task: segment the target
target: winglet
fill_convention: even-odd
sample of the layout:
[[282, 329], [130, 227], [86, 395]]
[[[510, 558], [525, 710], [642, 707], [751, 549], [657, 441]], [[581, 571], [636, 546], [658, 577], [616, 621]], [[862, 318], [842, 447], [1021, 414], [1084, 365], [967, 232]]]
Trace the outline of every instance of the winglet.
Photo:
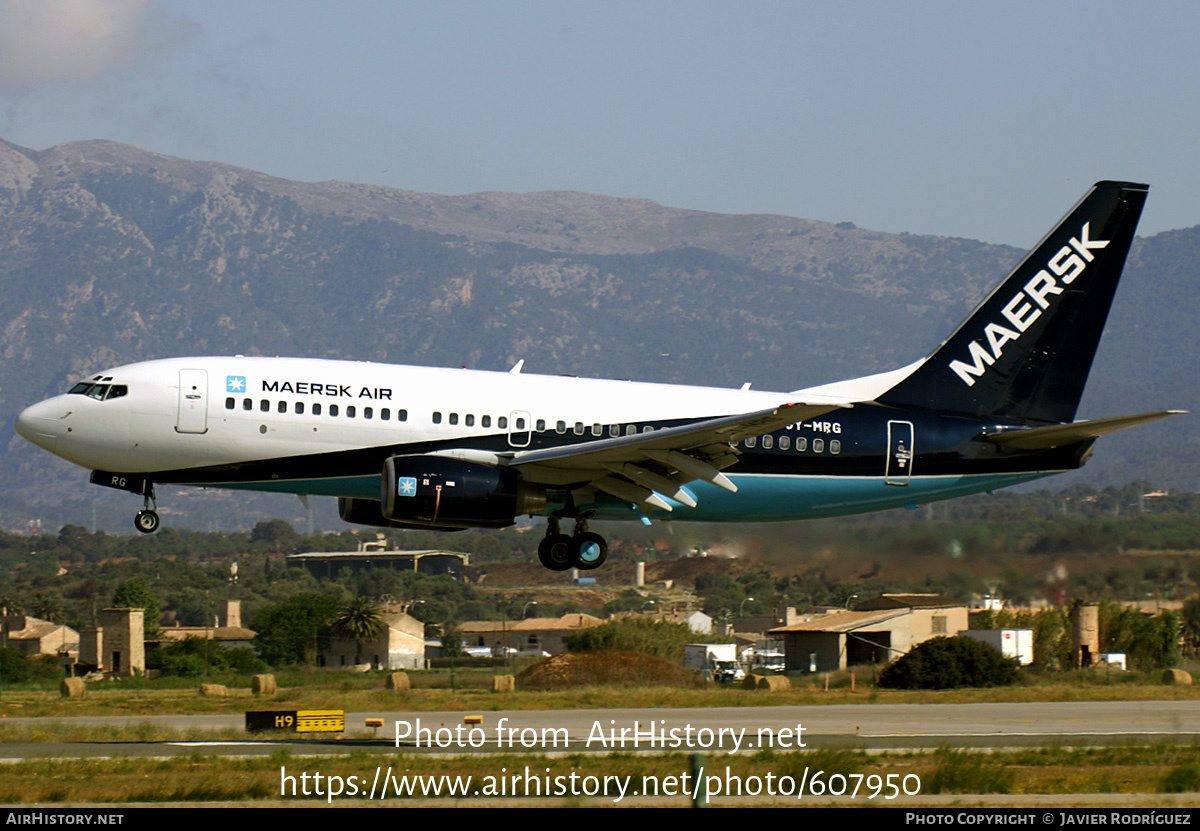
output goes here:
[[517, 375], [521, 373], [525, 361], [522, 357], [509, 371], [509, 374]]

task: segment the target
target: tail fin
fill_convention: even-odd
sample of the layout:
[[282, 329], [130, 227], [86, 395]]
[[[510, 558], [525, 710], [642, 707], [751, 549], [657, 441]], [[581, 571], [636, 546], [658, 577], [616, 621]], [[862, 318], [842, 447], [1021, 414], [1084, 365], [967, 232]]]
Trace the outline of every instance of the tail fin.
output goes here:
[[1065, 423], [1073, 420], [1148, 190], [1146, 184], [1100, 181], [1034, 249], [1012, 273], [936, 351], [903, 380], [876, 399], [881, 404], [1047, 423]]

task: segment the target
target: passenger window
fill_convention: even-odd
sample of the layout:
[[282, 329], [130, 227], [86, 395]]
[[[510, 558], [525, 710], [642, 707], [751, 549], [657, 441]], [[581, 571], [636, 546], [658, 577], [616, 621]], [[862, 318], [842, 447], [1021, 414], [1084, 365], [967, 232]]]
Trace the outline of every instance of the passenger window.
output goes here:
[[500, 429], [506, 429], [508, 425], [508, 421], [507, 417], [497, 417], [497, 427]]
[[304, 414], [305, 410], [305, 406], [304, 402], [296, 402], [294, 408], [294, 412], [299, 415]]
[[615, 424], [609, 426], [609, 437], [619, 437], [621, 432], [620, 426]]
[[538, 419], [536, 423], [536, 428], [537, 432], [545, 432], [546, 428], [546, 423], [544, 419]]
[[432, 415], [432, 422], [435, 424], [440, 424], [442, 420], [442, 413], [435, 411]]
[[599, 436], [603, 435], [603, 426], [600, 424], [593, 424], [591, 428], [591, 432], [593, 436]]
[[490, 415], [482, 415], [481, 418], [481, 427], [486, 428], [490, 428], [492, 420]]
[[247, 398], [243, 400], [243, 410], [248, 411], [252, 410], [252, 399]]
[[339, 415], [339, 405], [335, 404], [331, 404], [329, 407], [329, 414], [331, 417], [335, 417]]
[[346, 416], [349, 418], [354, 418], [356, 415], [356, 407], [352, 405], [346, 407]]
[[267, 399], [260, 400], [260, 411], [265, 413], [270, 411], [270, 403]]
[[789, 436], [784, 435], [779, 438], [779, 448], [782, 450], [789, 450], [790, 448], [791, 440]]
[[407, 409], [401, 409], [397, 411], [397, 420], [403, 422], [407, 420]]
[[807, 450], [807, 437], [797, 437], [796, 442], [796, 451], [803, 452]]
[[526, 430], [526, 422], [524, 417], [520, 417], [518, 416], [515, 420], [515, 429], [520, 430]]
[[626, 426], [626, 435], [631, 436], [636, 435], [638, 431], [636, 425], [630, 425]]
[[231, 410], [235, 408], [235, 399], [229, 396], [226, 400], [226, 409]]
[[458, 425], [459, 417], [457, 413], [451, 413], [448, 420], [450, 425]]
[[381, 420], [386, 421], [390, 421], [390, 408], [382, 408], [380, 412], [380, 416]]
[[469, 427], [474, 426], [475, 420], [475, 416], [472, 414], [466, 414], [464, 420], [465, 426]]
[[556, 422], [555, 429], [557, 433], [562, 434], [566, 432], [566, 423], [560, 420]]
[[646, 425], [642, 427], [642, 433], [651, 433], [655, 430], [652, 426]]
[[373, 419], [373, 408], [369, 407], [365, 407], [364, 410], [363, 417], [366, 419]]
[[815, 438], [812, 443], [813, 452], [820, 453], [824, 451], [824, 447], [825, 443], [823, 439]]
[[749, 448], [754, 448], [757, 444], [757, 437], [752, 436], [745, 439], [745, 446]]
[[312, 415], [322, 415], [322, 404], [318, 402], [312, 405]]
[[841, 444], [840, 440], [831, 440], [829, 444], [829, 449], [831, 454], [839, 454], [841, 451]]
[[577, 435], [584, 435], [585, 429], [583, 423], [578, 422], [574, 424], [573, 432]]
[[765, 449], [769, 449], [773, 447], [774, 443], [773, 437], [771, 434], [767, 434], [762, 437], [762, 447]]
[[283, 401], [279, 401], [277, 405], [277, 411], [282, 414], [286, 414], [288, 411], [288, 407], [287, 402]]

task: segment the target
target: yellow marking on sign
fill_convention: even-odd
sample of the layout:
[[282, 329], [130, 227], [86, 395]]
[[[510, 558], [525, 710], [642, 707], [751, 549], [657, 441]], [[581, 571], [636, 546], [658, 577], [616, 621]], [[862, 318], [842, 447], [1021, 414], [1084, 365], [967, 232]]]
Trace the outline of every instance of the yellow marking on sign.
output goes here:
[[340, 710], [312, 710], [308, 711], [296, 711], [296, 732], [345, 732], [345, 712]]

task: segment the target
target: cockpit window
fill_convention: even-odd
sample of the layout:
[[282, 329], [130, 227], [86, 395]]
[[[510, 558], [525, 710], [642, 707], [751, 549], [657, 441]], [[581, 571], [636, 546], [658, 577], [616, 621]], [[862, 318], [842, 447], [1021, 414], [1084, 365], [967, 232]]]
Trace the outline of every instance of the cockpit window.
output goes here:
[[128, 394], [128, 386], [102, 383], [80, 382], [72, 387], [67, 394], [80, 394], [98, 400], [104, 400], [122, 397]]

